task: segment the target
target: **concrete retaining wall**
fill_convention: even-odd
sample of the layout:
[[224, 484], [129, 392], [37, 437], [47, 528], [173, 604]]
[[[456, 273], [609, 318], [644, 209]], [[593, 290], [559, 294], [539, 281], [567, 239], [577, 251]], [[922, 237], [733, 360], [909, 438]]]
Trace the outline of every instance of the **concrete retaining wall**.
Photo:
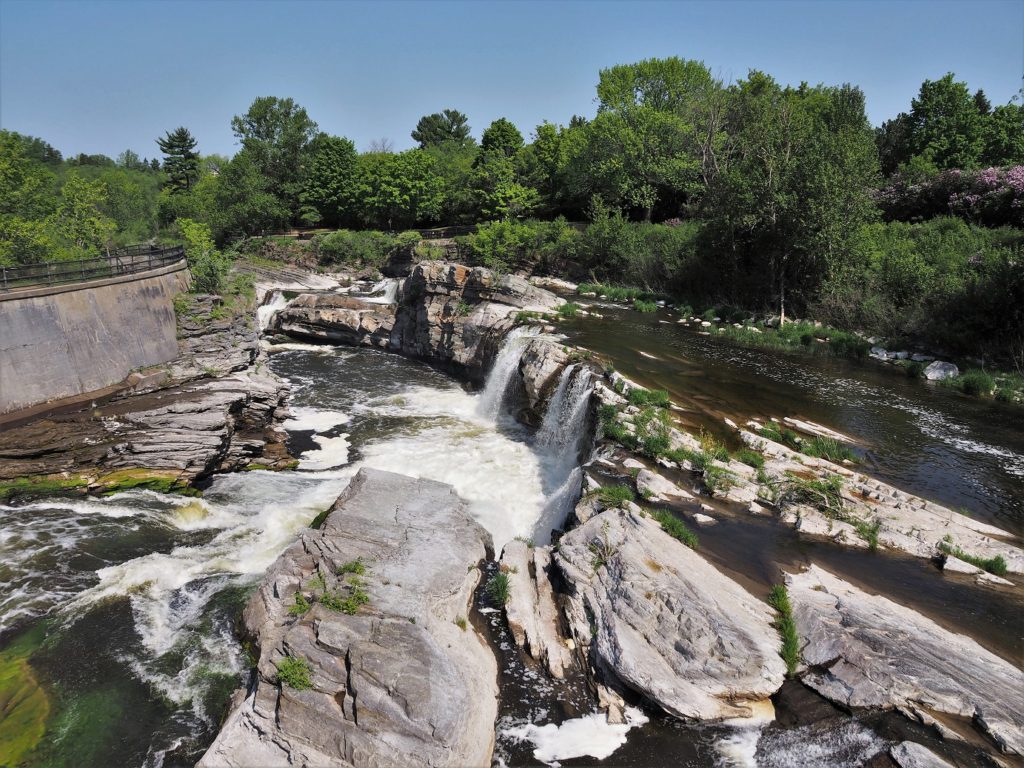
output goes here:
[[142, 273], [66, 286], [50, 287], [0, 294], [0, 414], [41, 403], [91, 392], [118, 383], [134, 369], [168, 362], [178, 354], [173, 296], [187, 288], [190, 277], [184, 261], [172, 265]]

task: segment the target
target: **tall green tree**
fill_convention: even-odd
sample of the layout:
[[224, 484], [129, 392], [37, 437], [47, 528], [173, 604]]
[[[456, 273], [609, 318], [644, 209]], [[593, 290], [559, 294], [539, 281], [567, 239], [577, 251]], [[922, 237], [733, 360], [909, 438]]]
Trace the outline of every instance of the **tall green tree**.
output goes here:
[[169, 178], [168, 182], [173, 191], [187, 191], [199, 177], [199, 156], [196, 151], [197, 141], [186, 127], [180, 127], [172, 131], [168, 131], [165, 136], [156, 140], [161, 151], [165, 156], [163, 167]]
[[232, 128], [252, 164], [269, 181], [269, 192], [277, 197], [292, 219], [297, 217], [300, 207], [300, 196], [304, 182], [309, 149], [318, 132], [317, 125], [308, 115], [306, 110], [289, 98], [259, 97], [252, 104], [246, 114], [232, 118]]
[[303, 219], [308, 223], [321, 223], [327, 226], [338, 226], [354, 214], [356, 169], [358, 156], [353, 142], [345, 138], [320, 133], [313, 141], [310, 148], [306, 177], [300, 199], [303, 209]]
[[368, 153], [359, 156], [356, 186], [358, 209], [364, 225], [387, 230], [405, 229], [416, 225], [436, 222], [442, 210], [444, 188], [442, 179], [434, 173], [432, 160], [424, 150], [416, 149], [398, 153]]
[[98, 255], [103, 249], [107, 248], [116, 229], [116, 223], [104, 213], [103, 208], [107, 202], [107, 190], [105, 184], [100, 180], [88, 181], [73, 172], [67, 178], [62, 188], [58, 204], [50, 219], [51, 229], [72, 248], [69, 257]]
[[421, 149], [448, 144], [452, 144], [462, 147], [471, 146], [474, 142], [470, 134], [470, 129], [467, 116], [459, 111], [452, 109], [445, 109], [440, 112], [421, 117], [411, 135], [414, 141], [418, 142]]
[[923, 157], [940, 170], [954, 168], [968, 169], [977, 167], [984, 148], [983, 127], [984, 117], [965, 82], [956, 81], [952, 72], [935, 81], [926, 80], [913, 100], [910, 115], [911, 124], [910, 141], [910, 154]]
[[481, 154], [497, 154], [507, 158], [513, 158], [524, 146], [523, 136], [513, 123], [505, 118], [499, 118], [491, 123], [481, 136]]

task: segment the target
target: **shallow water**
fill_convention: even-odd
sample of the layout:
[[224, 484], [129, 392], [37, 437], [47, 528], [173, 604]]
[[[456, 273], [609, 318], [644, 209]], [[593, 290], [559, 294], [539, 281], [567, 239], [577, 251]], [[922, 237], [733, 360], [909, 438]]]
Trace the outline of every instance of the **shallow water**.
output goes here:
[[572, 341], [607, 358], [623, 374], [647, 386], [668, 390], [686, 411], [678, 415], [689, 427], [725, 434], [725, 416], [742, 425], [750, 418], [797, 417], [819, 423], [859, 440], [863, 470], [892, 485], [966, 513], [1020, 536], [1024, 535], [1024, 411], [1018, 407], [968, 397], [936, 384], [908, 379], [889, 366], [870, 360], [859, 362], [832, 357], [744, 348], [677, 322], [679, 314], [662, 310], [650, 315], [616, 307], [600, 307], [604, 319], [579, 318], [559, 325]]

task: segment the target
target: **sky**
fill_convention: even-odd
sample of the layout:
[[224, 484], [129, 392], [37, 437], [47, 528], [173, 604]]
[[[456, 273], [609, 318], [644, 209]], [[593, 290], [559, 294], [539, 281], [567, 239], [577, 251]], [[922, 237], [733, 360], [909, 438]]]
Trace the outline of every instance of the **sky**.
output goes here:
[[602, 67], [673, 55], [703, 61], [719, 79], [734, 81], [759, 68], [784, 83], [858, 84], [865, 92], [869, 118], [876, 125], [908, 108], [922, 81], [953, 72], [974, 90], [982, 87], [993, 104], [1005, 103], [1021, 89], [1024, 70], [1024, 0], [910, 1], [861, 0], [678, 2], [549, 1], [485, 2], [398, 2], [178, 0], [51, 1], [47, 0], [0, 0], [0, 127], [43, 138], [66, 154], [101, 153], [114, 157], [128, 147], [146, 158], [158, 155], [155, 138], [183, 124], [198, 138], [200, 152], [232, 155], [239, 148], [229, 123], [259, 96], [291, 97], [304, 107], [324, 132], [350, 137], [362, 151], [375, 139], [388, 138], [398, 150], [415, 145], [409, 134], [422, 115], [453, 107], [467, 114], [476, 137], [492, 120], [507, 116], [527, 137], [542, 120], [566, 124], [574, 113], [590, 117], [596, 112], [595, 87]]

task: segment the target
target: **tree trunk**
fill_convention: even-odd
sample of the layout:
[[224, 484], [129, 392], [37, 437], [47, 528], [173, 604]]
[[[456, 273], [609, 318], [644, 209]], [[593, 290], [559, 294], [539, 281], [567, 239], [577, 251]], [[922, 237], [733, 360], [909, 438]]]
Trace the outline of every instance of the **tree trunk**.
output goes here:
[[786, 264], [784, 259], [781, 267], [779, 283], [780, 288], [779, 295], [780, 314], [779, 327], [782, 328], [785, 323], [785, 284], [786, 278], [785, 274], [786, 270], [785, 268]]

